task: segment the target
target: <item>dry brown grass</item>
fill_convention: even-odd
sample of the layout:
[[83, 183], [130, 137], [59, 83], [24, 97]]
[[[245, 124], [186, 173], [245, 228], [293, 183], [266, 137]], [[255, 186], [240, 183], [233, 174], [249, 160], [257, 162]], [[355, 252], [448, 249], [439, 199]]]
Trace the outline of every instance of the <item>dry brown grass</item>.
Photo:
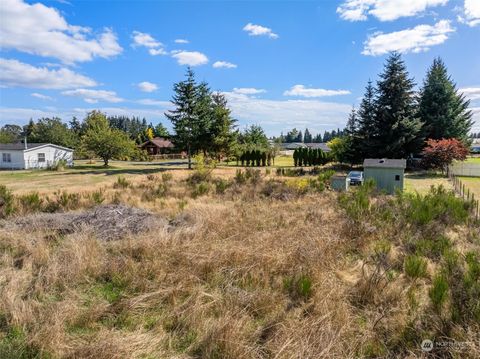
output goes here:
[[[393, 281], [369, 288], [365, 281], [370, 278], [376, 263], [371, 257], [377, 242], [386, 236], [385, 232], [357, 228], [338, 206], [336, 194], [327, 191], [290, 197], [288, 201], [271, 199], [261, 195], [261, 185], [232, 186], [223, 196], [212, 194], [191, 198], [192, 189], [182, 182], [189, 174], [176, 171], [166, 195], [151, 201], [144, 200], [144, 191], [153, 183], [162, 182], [159, 178], [140, 178], [128, 189], [105, 188], [107, 200], [145, 208], [168, 220], [175, 230], [162, 226], [149, 228], [145, 233], [133, 234], [106, 243], [87, 226], [69, 234], [43, 228], [0, 229], [0, 339], [9, 358], [22, 357], [102, 358], [344, 358], [386, 356], [423, 356], [417, 342], [408, 347], [397, 338], [404, 336], [410, 318], [420, 318], [428, 303], [421, 304], [417, 314], [411, 313], [407, 292], [414, 285], [401, 274]], [[395, 242], [386, 261], [395, 268], [401, 267], [403, 260], [401, 245]], [[474, 327], [468, 327], [470, 337], [461, 329], [458, 337], [479, 340]], [[458, 355], [475, 357], [480, 351], [477, 344], [470, 351]], [[361, 304], [355, 298], [366, 291], [372, 291]], [[230, 169], [222, 169], [214, 175], [227, 177]]]

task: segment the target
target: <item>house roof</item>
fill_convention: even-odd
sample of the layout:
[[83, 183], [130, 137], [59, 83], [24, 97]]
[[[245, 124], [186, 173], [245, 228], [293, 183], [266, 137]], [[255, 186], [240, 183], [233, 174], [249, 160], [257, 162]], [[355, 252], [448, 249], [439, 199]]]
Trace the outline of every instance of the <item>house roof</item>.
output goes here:
[[[8, 143], [6, 144], [0, 143], [0, 150], [25, 150], [25, 146], [23, 142], [20, 142], [16, 143]], [[41, 146], [47, 145], [47, 143], [28, 143], [27, 141], [27, 149], [32, 149]]]
[[17, 143], [7, 143], [9, 144], [0, 143], [0, 150], [9, 150], [28, 151], [37, 148], [47, 146], [51, 146], [71, 151], [73, 151], [72, 149], [57, 145], [48, 143], [28, 143], [27, 141], [27, 148], [25, 148], [25, 144], [23, 142], [19, 142]]
[[163, 138], [160, 137], [156, 137], [152, 139], [148, 141], [147, 141], [140, 146], [142, 147], [150, 143], [155, 145], [156, 147], [163, 148], [173, 148], [174, 146], [174, 145], [170, 140]]
[[404, 159], [365, 159], [363, 165], [364, 169], [365, 167], [386, 168], [398, 168], [405, 169], [406, 167], [406, 160]]
[[299, 148], [305, 148], [320, 149], [326, 152], [329, 152], [330, 150], [326, 143], [308, 143], [294, 142], [292, 143], [282, 143], [281, 145], [284, 150], [293, 150]]

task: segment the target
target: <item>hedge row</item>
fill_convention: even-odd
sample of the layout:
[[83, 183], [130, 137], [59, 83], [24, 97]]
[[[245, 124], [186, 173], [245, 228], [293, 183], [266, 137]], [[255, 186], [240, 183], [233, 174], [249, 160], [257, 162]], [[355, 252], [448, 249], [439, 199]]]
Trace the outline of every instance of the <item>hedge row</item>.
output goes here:
[[293, 156], [294, 161], [294, 165], [299, 167], [306, 166], [315, 166], [324, 165], [331, 161], [329, 154], [320, 149], [303, 148], [295, 149]]

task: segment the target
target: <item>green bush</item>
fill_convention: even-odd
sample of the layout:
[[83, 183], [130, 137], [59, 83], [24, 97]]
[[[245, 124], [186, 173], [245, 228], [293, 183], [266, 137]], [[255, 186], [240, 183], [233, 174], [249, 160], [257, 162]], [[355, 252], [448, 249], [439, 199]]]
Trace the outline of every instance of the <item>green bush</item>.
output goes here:
[[296, 276], [284, 279], [284, 287], [287, 291], [293, 300], [297, 300], [301, 299], [306, 300], [312, 296], [313, 292], [312, 285], [312, 281], [310, 277], [303, 274]]
[[370, 210], [370, 197], [373, 192], [375, 187], [375, 183], [373, 179], [368, 179], [356, 190], [348, 192], [342, 193], [339, 196], [339, 200], [340, 204], [345, 210], [348, 216], [354, 220], [357, 221], [361, 220], [365, 215], [369, 214]]
[[94, 204], [98, 205], [104, 202], [105, 200], [104, 192], [101, 188], [100, 190], [92, 192], [90, 196]]
[[427, 270], [427, 262], [424, 258], [414, 255], [410, 255], [405, 258], [404, 263], [404, 270], [407, 276], [408, 276], [414, 279], [418, 278], [425, 277], [427, 273], [426, 268]]
[[471, 203], [455, 196], [454, 191], [448, 191], [441, 185], [437, 187], [432, 186], [428, 194], [424, 196], [417, 193], [413, 194], [409, 193], [401, 194], [401, 202], [404, 208], [406, 218], [411, 223], [419, 225], [425, 225], [435, 220], [441, 221], [445, 223], [458, 224], [465, 223], [469, 215]]
[[113, 186], [113, 188], [118, 189], [124, 189], [128, 188], [131, 184], [125, 177], [119, 176]]
[[215, 186], [216, 192], [217, 194], [221, 194], [225, 193], [225, 192], [230, 185], [230, 182], [226, 180], [219, 178], [215, 180]]
[[196, 184], [194, 189], [192, 193], [192, 197], [195, 198], [208, 194], [208, 193], [210, 190], [210, 184], [207, 182], [201, 182], [197, 184]]
[[448, 298], [448, 294], [449, 286], [446, 278], [443, 274], [439, 274], [433, 279], [433, 284], [429, 292], [429, 296], [432, 302], [433, 306], [437, 312], [441, 311], [443, 305]]
[[22, 195], [18, 197], [18, 200], [24, 212], [37, 212], [42, 210], [43, 206], [43, 200], [40, 196], [38, 192], [33, 192], [28, 194]]
[[5, 218], [14, 213], [15, 212], [14, 197], [14, 196], [10, 190], [4, 185], [0, 185], [0, 218]]
[[240, 184], [245, 184], [247, 180], [247, 179], [245, 174], [246, 173], [239, 169], [236, 170], [235, 179], [234, 177], [235, 183], [242, 185]]

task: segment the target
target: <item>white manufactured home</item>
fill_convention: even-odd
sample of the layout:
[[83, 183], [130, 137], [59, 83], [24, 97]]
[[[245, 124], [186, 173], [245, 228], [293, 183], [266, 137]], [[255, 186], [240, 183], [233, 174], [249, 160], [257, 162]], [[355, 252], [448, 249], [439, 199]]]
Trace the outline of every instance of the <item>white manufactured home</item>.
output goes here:
[[58, 161], [63, 160], [65, 161], [67, 166], [73, 166], [73, 150], [68, 148], [52, 144], [40, 143], [26, 143], [0, 144], [0, 168], [5, 169], [36, 169], [47, 168], [55, 165]]

